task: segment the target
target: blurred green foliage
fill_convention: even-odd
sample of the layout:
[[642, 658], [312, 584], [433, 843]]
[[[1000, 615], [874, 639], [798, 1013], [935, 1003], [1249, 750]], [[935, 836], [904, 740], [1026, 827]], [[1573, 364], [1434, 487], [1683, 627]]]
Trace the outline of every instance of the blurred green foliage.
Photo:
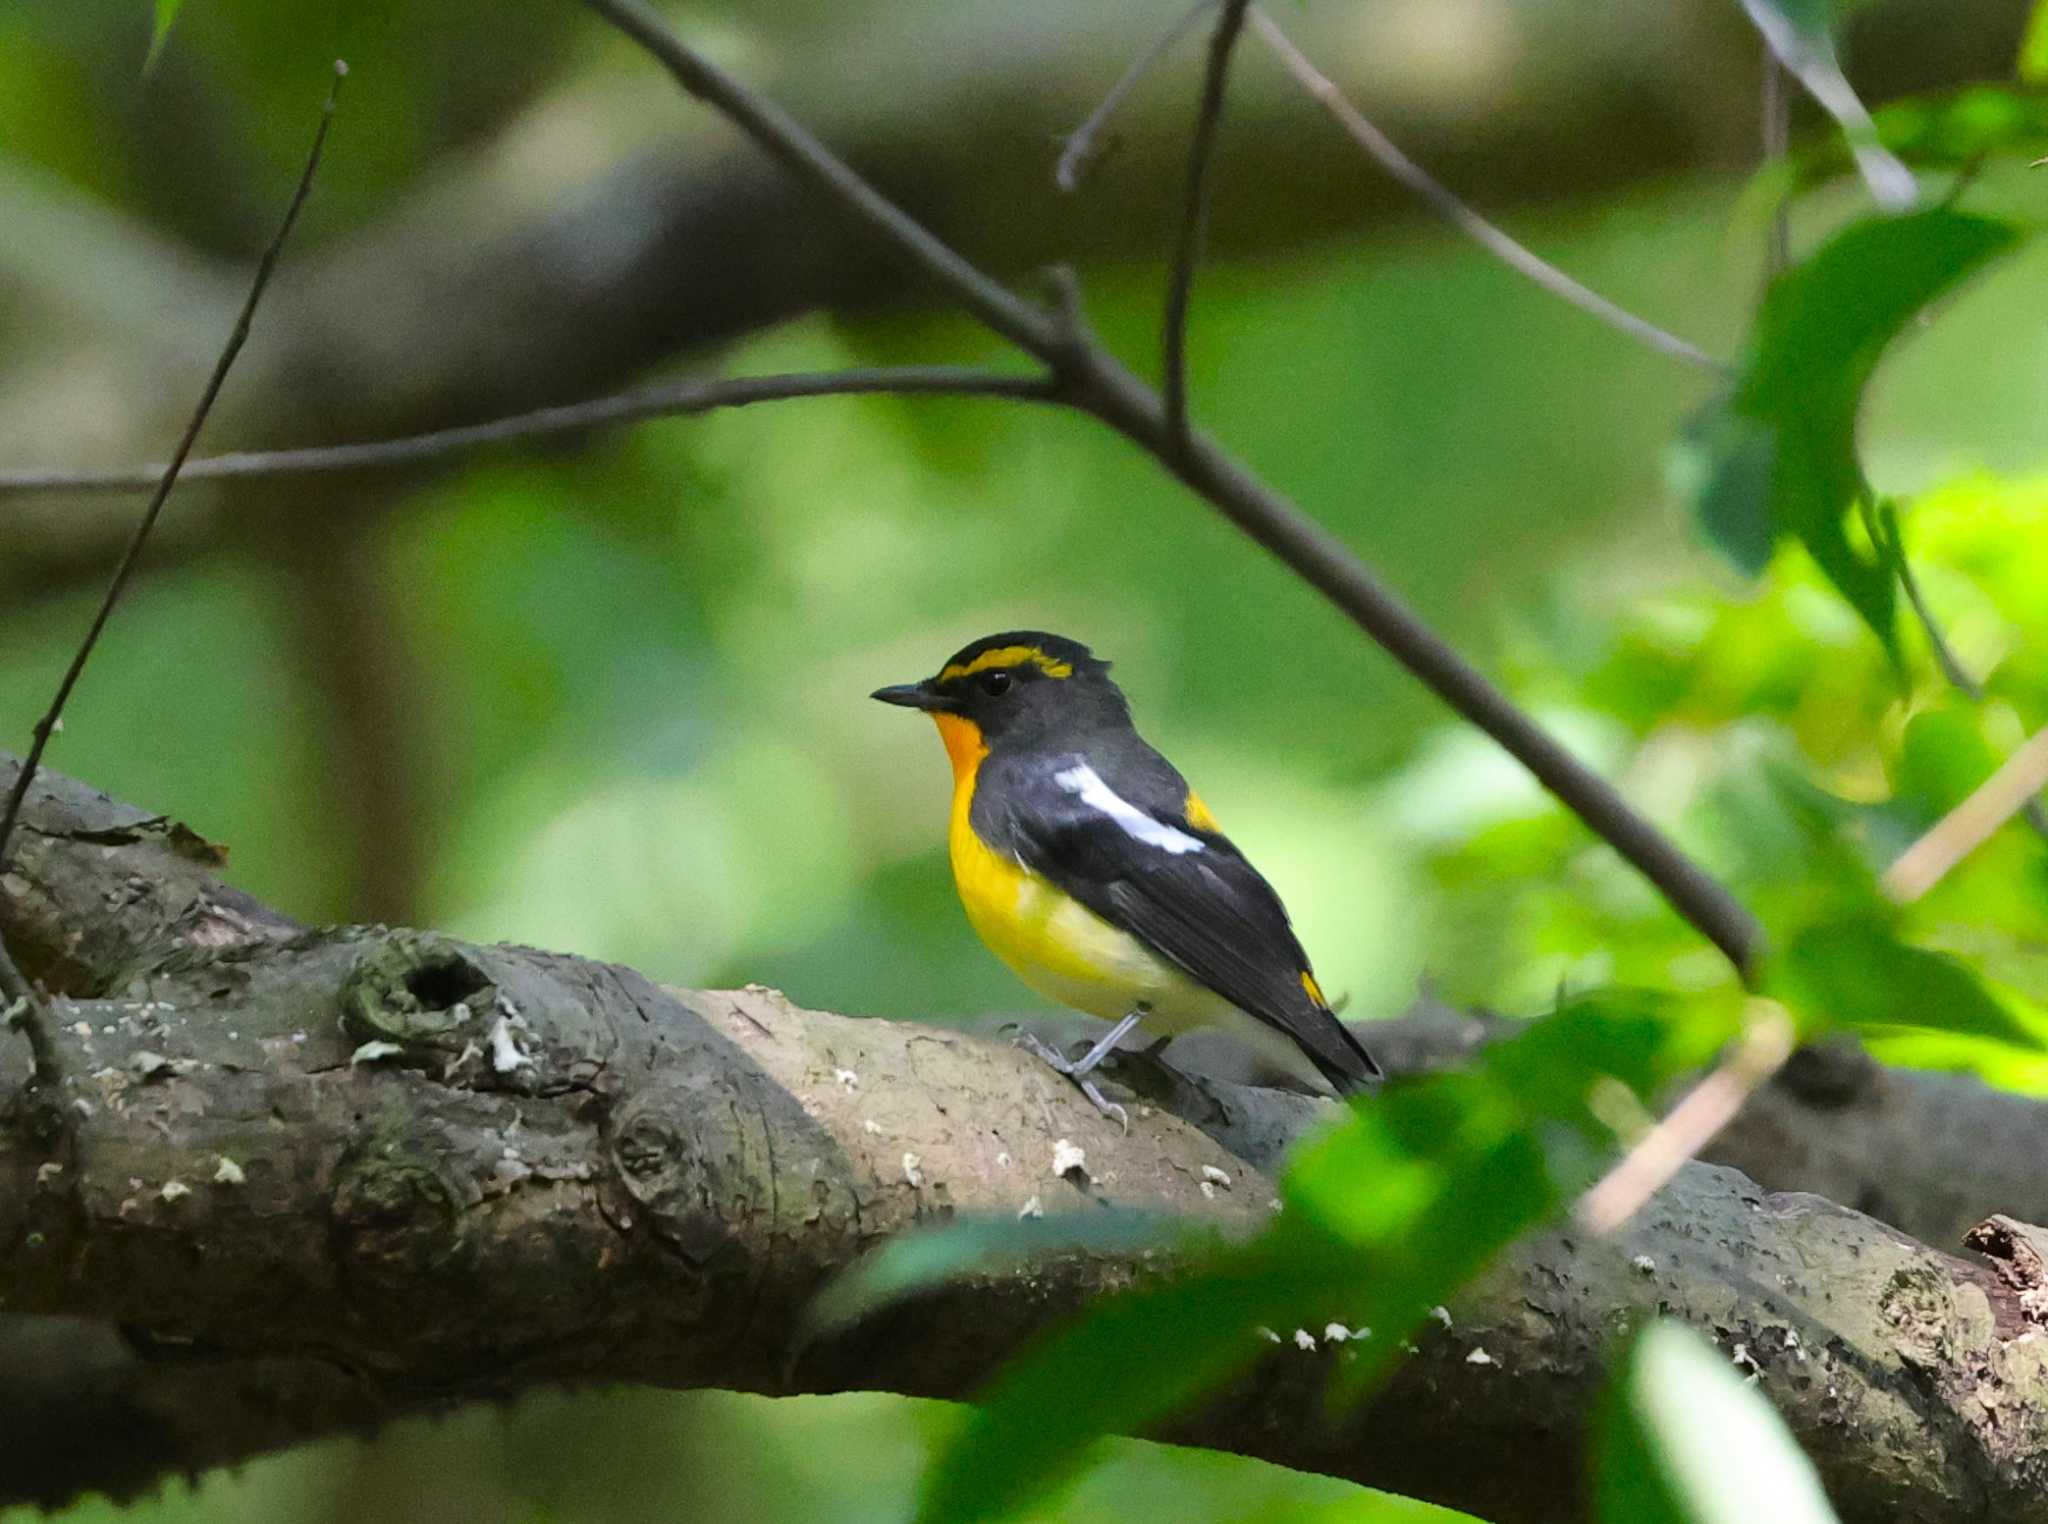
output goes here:
[[[1875, 892], [1876, 873], [1969, 794], [2048, 714], [2048, 673], [2037, 638], [2048, 612], [2031, 554], [2048, 519], [2048, 482], [1974, 476], [1904, 504], [1902, 516], [1926, 600], [1957, 661], [1983, 688], [1981, 701], [1957, 690], [1914, 628], [1902, 675], [1800, 551], [1781, 552], [1764, 587], [1745, 596], [1632, 571], [1633, 552], [1610, 549], [1580, 560], [1570, 580], [1593, 597], [1554, 597], [1511, 616], [1516, 691], [1605, 737], [1613, 767], [1659, 799], [1661, 818], [1756, 910], [1789, 947], [1796, 1005], [1819, 1019], [1974, 1028], [1975, 1036], [1873, 1031], [1873, 1047], [1890, 1057], [1971, 1067], [2002, 1084], [2038, 1091], [2048, 1077], [2037, 1051], [2043, 983], [2033, 971], [2048, 910], [2048, 848], [2017, 818], [1912, 906], [1888, 907]], [[1446, 993], [1523, 1008], [1559, 981], [1707, 988], [1728, 978], [1606, 852], [1538, 794], [1520, 808], [1438, 835], [1430, 851], [1445, 935], [1470, 952]], [[1815, 989], [1813, 958], [1826, 937], [1838, 938], [1829, 976]], [[1890, 970], [1860, 1001], [1848, 977], [1872, 980], [1879, 965]], [[1966, 955], [1971, 973], [1928, 953]]]
[[[967, 1417], [958, 1405], [860, 1394], [777, 1400], [721, 1393], [639, 1393], [602, 1397], [537, 1394], [510, 1411], [469, 1409], [443, 1420], [401, 1423], [371, 1443], [340, 1441], [303, 1448], [190, 1483], [169, 1482], [160, 1498], [135, 1508], [85, 1502], [60, 1515], [69, 1524], [277, 1524], [361, 1524], [366, 1521], [430, 1519], [443, 1524], [609, 1524], [624, 1520], [832, 1521], [836, 1524], [903, 1524], [912, 1514], [923, 1469]], [[1028, 1524], [1128, 1524], [1135, 1519], [1173, 1520], [1177, 1524], [1245, 1524], [1268, 1519], [1329, 1519], [1331, 1524], [1472, 1524], [1467, 1515], [1238, 1457], [1130, 1440], [1103, 1443], [1098, 1465], [1053, 1508], [1019, 1515]], [[8, 1524], [41, 1519], [33, 1510], [0, 1510]]]

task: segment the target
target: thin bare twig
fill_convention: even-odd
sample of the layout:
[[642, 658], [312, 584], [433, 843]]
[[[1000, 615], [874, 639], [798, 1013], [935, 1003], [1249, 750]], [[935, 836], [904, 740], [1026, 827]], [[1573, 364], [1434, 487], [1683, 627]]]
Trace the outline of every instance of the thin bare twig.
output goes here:
[[1188, 442], [1186, 359], [1186, 327], [1207, 221], [1207, 181], [1222, 113], [1231, 58], [1241, 32], [1249, 0], [1225, 0], [1212, 36], [1196, 124], [1191, 139], [1181, 221], [1167, 286], [1162, 323], [1162, 387], [1169, 438], [1184, 451]]
[[0, 866], [4, 866], [8, 842], [51, 735], [58, 729], [63, 711], [137, 564], [141, 554], [228, 373], [248, 337], [254, 312], [271, 278], [285, 242], [307, 198], [324, 150], [347, 67], [337, 60], [316, 133], [299, 180], [276, 233], [261, 257], [247, 296], [200, 399], [116, 569], [106, 593], [47, 710], [34, 728], [32, 744], [0, 816]]
[[1254, 6], [1249, 17], [1251, 27], [1280, 61], [1292, 78], [1338, 122], [1355, 143], [1454, 228], [1541, 289], [1658, 352], [1714, 374], [1725, 375], [1729, 368], [1696, 346], [1601, 296], [1523, 245], [1457, 197], [1408, 156], [1359, 111], [1263, 11]]
[[[485, 422], [389, 440], [328, 447], [233, 453], [187, 460], [180, 478], [185, 481], [260, 478], [418, 465], [475, 448], [577, 433], [605, 426], [671, 416], [686, 416], [769, 401], [825, 396], [878, 394], [980, 396], [1046, 401], [1057, 400], [1052, 378], [1011, 375], [959, 366], [870, 367], [829, 373], [798, 373], [661, 383], [575, 404], [540, 409]], [[143, 489], [158, 482], [165, 468], [155, 465], [98, 471], [32, 469], [0, 470], [0, 494]]]
[[1099, 140], [1118, 110], [1143, 79], [1218, 0], [1197, 0], [1132, 62], [1096, 108], [1067, 139], [1055, 169], [1055, 181], [1060, 191], [1073, 193], [1101, 150]]
[[2005, 822], [2048, 788], [2048, 728], [2038, 731], [2001, 766], [1988, 779], [1904, 851], [1885, 872], [1881, 881], [1885, 892], [1894, 900], [1904, 904], [1920, 898], [1966, 857], [1990, 838]]
[[1794, 1026], [1786, 1010], [1774, 1000], [1752, 1000], [1745, 1030], [1725, 1059], [1630, 1148], [1614, 1168], [1580, 1198], [1574, 1214], [1586, 1231], [1605, 1236], [1619, 1229], [1692, 1158], [1735, 1118], [1751, 1095], [1784, 1065], [1794, 1049]]

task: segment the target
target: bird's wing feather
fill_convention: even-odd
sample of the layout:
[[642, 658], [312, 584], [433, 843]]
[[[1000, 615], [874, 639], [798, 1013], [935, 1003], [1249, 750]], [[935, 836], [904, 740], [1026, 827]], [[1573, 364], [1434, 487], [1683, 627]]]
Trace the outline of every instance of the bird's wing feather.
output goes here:
[[1309, 965], [1276, 892], [1225, 835], [1195, 826], [1187, 817], [1187, 785], [1161, 761], [1164, 776], [1118, 778], [1125, 789], [1112, 789], [1078, 758], [1069, 767], [1040, 772], [1027, 796], [1015, 790], [1003, 833], [1026, 866], [1050, 880], [1104, 919], [1135, 936], [1234, 1005], [1292, 1037], [1334, 1081], [1354, 1082], [1379, 1072], [1364, 1050], [1303, 981]]

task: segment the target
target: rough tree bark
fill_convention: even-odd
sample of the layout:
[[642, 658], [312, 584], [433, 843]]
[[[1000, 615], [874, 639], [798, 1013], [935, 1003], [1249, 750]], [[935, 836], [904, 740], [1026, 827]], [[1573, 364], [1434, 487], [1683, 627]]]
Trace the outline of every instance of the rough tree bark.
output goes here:
[[[1087, 1210], [1138, 1204], [1253, 1225], [1270, 1209], [1261, 1163], [1316, 1116], [1319, 1103], [1215, 1081], [1171, 1080], [1124, 1137], [1039, 1065], [1005, 1046], [933, 1028], [801, 1011], [770, 991], [673, 992], [613, 965], [384, 927], [300, 928], [217, 881], [218, 852], [187, 829], [51, 776], [35, 789], [16, 859], [0, 883], [0, 935], [50, 997], [45, 1019], [63, 1070], [59, 1129], [33, 1090], [25, 1042], [0, 1036], [0, 1376], [0, 1502], [139, 1488], [156, 1476], [539, 1384], [618, 1380], [782, 1392], [870, 1389], [963, 1396], [1022, 1335], [1148, 1268], [1082, 1254], [972, 1282], [818, 1344], [797, 1340], [797, 1316], [818, 1284], [877, 1240], [958, 1211]], [[1988, 1236], [1989, 1259], [1944, 1255], [1849, 1209], [1806, 1195], [1772, 1195], [1732, 1170], [1695, 1164], [1611, 1243], [1554, 1232], [1521, 1245], [1461, 1300], [1376, 1402], [1335, 1422], [1322, 1413], [1321, 1380], [1343, 1347], [1277, 1348], [1237, 1388], [1171, 1427], [1170, 1436], [1389, 1486], [1516, 1521], [1574, 1516], [1580, 1419], [1616, 1331], [1660, 1311], [1703, 1327], [1762, 1382], [1821, 1465], [1847, 1520], [2048, 1519], [2048, 1404], [2035, 1237], [2014, 1224]], [[1053, 1172], [1059, 1139], [1085, 1148], [1085, 1170]], [[1203, 1190], [1205, 1166], [1227, 1172], [1229, 1190]]]

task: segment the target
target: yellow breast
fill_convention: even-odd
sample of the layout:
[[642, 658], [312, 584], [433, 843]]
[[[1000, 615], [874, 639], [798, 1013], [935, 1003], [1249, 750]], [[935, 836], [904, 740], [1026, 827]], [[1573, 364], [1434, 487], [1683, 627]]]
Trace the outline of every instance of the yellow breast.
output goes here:
[[976, 728], [952, 715], [935, 715], [956, 774], [948, 839], [956, 886], [971, 924], [987, 946], [1033, 989], [1058, 1003], [1107, 1020], [1118, 1019], [1142, 1003], [1151, 1009], [1145, 1025], [1162, 1034], [1223, 1021], [1237, 1013], [1226, 1001], [1035, 873], [984, 843], [972, 828], [970, 815], [978, 768], [987, 751]]

